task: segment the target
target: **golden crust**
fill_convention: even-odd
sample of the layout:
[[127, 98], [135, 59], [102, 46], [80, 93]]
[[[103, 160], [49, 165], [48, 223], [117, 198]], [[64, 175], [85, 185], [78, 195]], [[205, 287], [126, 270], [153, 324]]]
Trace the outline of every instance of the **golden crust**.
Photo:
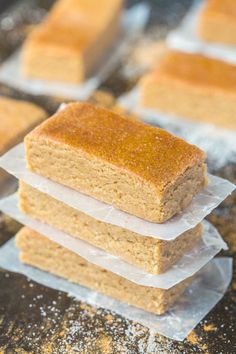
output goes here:
[[191, 54], [175, 51], [169, 51], [167, 55], [163, 59], [157, 69], [152, 72], [148, 77], [155, 81], [155, 78], [168, 77], [185, 82], [191, 85], [204, 87], [207, 88], [213, 88], [216, 90], [223, 90], [229, 92], [234, 95], [236, 94], [235, 88], [236, 86], [236, 66], [222, 61], [213, 59], [197, 54]]
[[42, 46], [51, 47], [58, 50], [61, 48], [65, 48], [79, 53], [84, 50], [94, 41], [110, 22], [113, 18], [115, 13], [119, 12], [122, 6], [123, 2], [122, 0], [113, 0], [112, 2], [107, 0], [102, 0], [102, 5], [99, 1], [99, 5], [92, 0], [68, 0], [70, 1], [61, 0], [56, 3], [45, 20], [33, 30], [26, 41], [25, 45]]
[[66, 147], [81, 151], [131, 173], [146, 181], [154, 184], [157, 191], [161, 192], [168, 184], [172, 183], [189, 168], [205, 161], [205, 153], [195, 146], [189, 144], [180, 138], [176, 137], [161, 129], [151, 126], [139, 121], [131, 120], [124, 116], [108, 110], [85, 103], [74, 103], [68, 105], [64, 110], [57, 113], [30, 133], [25, 139], [26, 149], [30, 146], [32, 141], [45, 141], [46, 144], [52, 141]]
[[113, 17], [114, 13], [119, 12], [122, 7], [124, 3], [124, 0], [100, 0], [98, 3], [93, 0], [58, 0], [52, 8], [47, 17], [45, 22], [52, 24], [56, 24], [67, 27], [74, 27], [86, 29], [92, 32], [103, 30], [107, 23]]
[[84, 80], [85, 76], [90, 75], [101, 63], [106, 54], [120, 33], [120, 18], [123, 0], [112, 0], [114, 1], [103, 0], [96, 2], [92, 0], [59, 0], [54, 6], [49, 14], [43, 22], [34, 28], [24, 43], [22, 51], [22, 72], [24, 76], [32, 78], [73, 83], [78, 83]]
[[53, 26], [50, 24], [43, 24], [36, 27], [32, 32], [25, 44], [25, 47], [37, 48], [38, 47], [43, 47], [48, 50], [48, 49], [66, 52], [74, 52], [79, 55], [93, 40], [94, 36], [91, 32], [80, 29], [80, 31], [74, 31], [72, 36], [70, 27], [61, 27], [60, 25], [54, 24]]
[[29, 102], [17, 100], [5, 97], [0, 97], [0, 117], [1, 115], [0, 124], [0, 155], [17, 142], [20, 137], [31, 129], [38, 123], [42, 120], [46, 118], [47, 114], [42, 108], [36, 105]]
[[236, 4], [235, 0], [208, 0], [208, 1], [204, 10], [203, 14], [209, 14], [207, 15], [213, 14], [211, 15], [216, 15], [216, 14], [221, 16], [225, 15], [230, 18], [234, 21], [236, 22]]
[[236, 45], [236, 4], [235, 0], [223, 0], [225, 1], [217, 0], [208, 0], [205, 5], [199, 17], [198, 26], [198, 33], [201, 38], [205, 41], [209, 42], [222, 43], [230, 45]]

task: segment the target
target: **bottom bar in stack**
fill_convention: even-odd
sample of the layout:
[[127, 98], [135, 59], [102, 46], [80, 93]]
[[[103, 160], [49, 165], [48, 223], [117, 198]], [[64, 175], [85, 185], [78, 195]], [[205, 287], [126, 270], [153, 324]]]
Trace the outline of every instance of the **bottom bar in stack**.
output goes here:
[[76, 254], [68, 250], [49, 240], [45, 237], [25, 227], [17, 234], [16, 242], [17, 246], [20, 250], [20, 258], [22, 262], [49, 272], [67, 279], [73, 282], [100, 292], [113, 298], [127, 303], [134, 306], [159, 315], [165, 313], [174, 303], [180, 296], [186, 288], [191, 282], [193, 278], [189, 278], [168, 290], [138, 285], [130, 281], [115, 274], [88, 262]]

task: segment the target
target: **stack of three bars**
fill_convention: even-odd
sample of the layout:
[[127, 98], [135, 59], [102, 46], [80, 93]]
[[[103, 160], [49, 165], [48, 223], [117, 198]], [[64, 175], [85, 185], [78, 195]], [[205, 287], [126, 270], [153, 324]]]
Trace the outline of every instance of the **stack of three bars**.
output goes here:
[[[35, 173], [97, 199], [118, 209], [125, 215], [130, 214], [153, 223], [163, 223], [182, 211], [203, 188], [206, 184], [206, 175], [205, 154], [198, 148], [158, 128], [149, 126], [137, 120], [125, 117], [110, 111], [84, 103], [74, 103], [69, 105], [32, 131], [25, 139], [26, 156], [29, 169]], [[81, 239], [151, 274], [160, 274], [168, 270], [186, 253], [195, 247], [201, 241], [202, 229], [201, 223], [187, 231], [172, 241], [148, 237], [125, 228], [98, 220], [61, 202], [21, 181], [19, 192], [21, 211], [31, 217], [65, 232], [74, 238]], [[17, 246], [21, 249], [20, 257], [23, 262], [40, 268], [142, 309], [158, 314], [164, 313], [182, 293], [192, 280], [188, 278], [168, 290], [147, 286], [142, 286], [91, 263], [34, 231], [24, 228], [17, 234]]]

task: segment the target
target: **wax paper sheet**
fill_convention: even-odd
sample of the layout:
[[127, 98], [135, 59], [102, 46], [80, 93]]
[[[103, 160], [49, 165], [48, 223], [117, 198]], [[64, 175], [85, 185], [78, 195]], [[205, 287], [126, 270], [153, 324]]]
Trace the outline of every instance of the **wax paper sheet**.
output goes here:
[[167, 271], [159, 275], [153, 275], [137, 267], [130, 264], [118, 257], [110, 254], [84, 241], [75, 238], [57, 229], [23, 214], [18, 207], [18, 196], [15, 194], [0, 201], [0, 210], [15, 219], [19, 222], [42, 234], [52, 241], [57, 243], [82, 257], [89, 262], [106, 269], [135, 283], [140, 285], [168, 289], [187, 278], [193, 275], [215, 256], [221, 249], [227, 249], [227, 246], [215, 228], [208, 222], [204, 221], [204, 231], [201, 242], [190, 251], [183, 256], [180, 260]]
[[134, 40], [144, 29], [148, 21], [150, 12], [150, 6], [144, 3], [140, 3], [128, 9], [124, 10], [122, 18], [122, 34], [117, 42], [111, 50], [108, 56], [102, 65], [93, 76], [88, 78], [85, 82], [80, 85], [72, 85], [58, 82], [54, 82], [30, 79], [26, 79], [21, 75], [20, 68], [20, 51], [13, 54], [6, 62], [1, 65], [0, 72], [0, 82], [4, 83], [18, 89], [34, 95], [48, 95], [66, 97], [64, 98], [79, 100], [86, 100], [92, 93], [109, 75], [115, 68], [119, 62], [127, 53], [130, 47], [130, 41]]
[[162, 224], [158, 224], [146, 221], [142, 219], [119, 210], [111, 206], [79, 192], [33, 173], [27, 170], [24, 154], [24, 148], [23, 144], [19, 144], [0, 158], [0, 166], [19, 179], [27, 183], [33, 187], [61, 201], [75, 209], [80, 211], [100, 221], [116, 225], [137, 233], [141, 235], [167, 240], [172, 240], [188, 230], [194, 227], [199, 223], [215, 208], [235, 189], [234, 185], [228, 181], [215, 176], [209, 175], [209, 185], [194, 197], [190, 205], [180, 214], [172, 218], [168, 221]]
[[178, 28], [170, 32], [167, 38], [167, 43], [171, 48], [184, 51], [195, 53], [200, 53], [207, 56], [229, 62], [229, 63], [236, 64], [236, 46], [232, 46], [219, 43], [212, 43], [203, 41], [199, 36], [197, 32], [197, 27], [199, 19], [199, 16], [205, 5], [206, 1], [199, 0], [201, 1], [195, 1], [189, 12], [187, 14]]
[[218, 258], [213, 260], [203, 268], [193, 282], [185, 291], [177, 303], [165, 314], [160, 316], [152, 314], [105, 296], [81, 286], [68, 282], [68, 281], [45, 272], [23, 264], [19, 261], [18, 256], [19, 252], [14, 244], [14, 238], [0, 248], [0, 267], [7, 270], [23, 274], [38, 283], [42, 284], [51, 288], [66, 292], [70, 296], [96, 307], [103, 307], [129, 319], [138, 322], [149, 329], [153, 334], [158, 333], [172, 339], [182, 341], [189, 333], [210, 311], [221, 299], [225, 293], [229, 285], [232, 278], [232, 258]]

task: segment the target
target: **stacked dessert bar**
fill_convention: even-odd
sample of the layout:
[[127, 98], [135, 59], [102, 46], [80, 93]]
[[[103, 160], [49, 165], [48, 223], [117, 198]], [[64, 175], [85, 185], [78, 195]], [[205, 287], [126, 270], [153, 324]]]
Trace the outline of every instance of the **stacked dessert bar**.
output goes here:
[[24, 43], [22, 53], [22, 72], [25, 77], [71, 83], [78, 83], [82, 81], [93, 72], [112, 46], [116, 40], [120, 32], [120, 23], [123, 4], [123, 0], [101, 0], [97, 2], [93, 0], [58, 0], [53, 7], [44, 21], [33, 29]]
[[[26, 157], [29, 170], [39, 175], [92, 197], [117, 209], [153, 223], [163, 223], [182, 211], [188, 206], [194, 196], [200, 192], [206, 184], [206, 175], [205, 154], [198, 148], [160, 129], [108, 110], [85, 103], [74, 103], [67, 106], [28, 134], [25, 140]], [[168, 270], [187, 252], [193, 249], [201, 241], [202, 229], [201, 224], [187, 231], [172, 241], [148, 237], [125, 228], [98, 220], [65, 204], [21, 181], [19, 190], [20, 210], [30, 217], [67, 233], [73, 238], [81, 239], [151, 274], [159, 274]], [[158, 314], [164, 313], [175, 301], [190, 283], [191, 277], [166, 290], [148, 286], [139, 285], [106, 269], [90, 263], [75, 253], [53, 242], [46, 237], [24, 227], [17, 235], [17, 245], [20, 249], [20, 257], [23, 262], [40, 268], [142, 309]]]

